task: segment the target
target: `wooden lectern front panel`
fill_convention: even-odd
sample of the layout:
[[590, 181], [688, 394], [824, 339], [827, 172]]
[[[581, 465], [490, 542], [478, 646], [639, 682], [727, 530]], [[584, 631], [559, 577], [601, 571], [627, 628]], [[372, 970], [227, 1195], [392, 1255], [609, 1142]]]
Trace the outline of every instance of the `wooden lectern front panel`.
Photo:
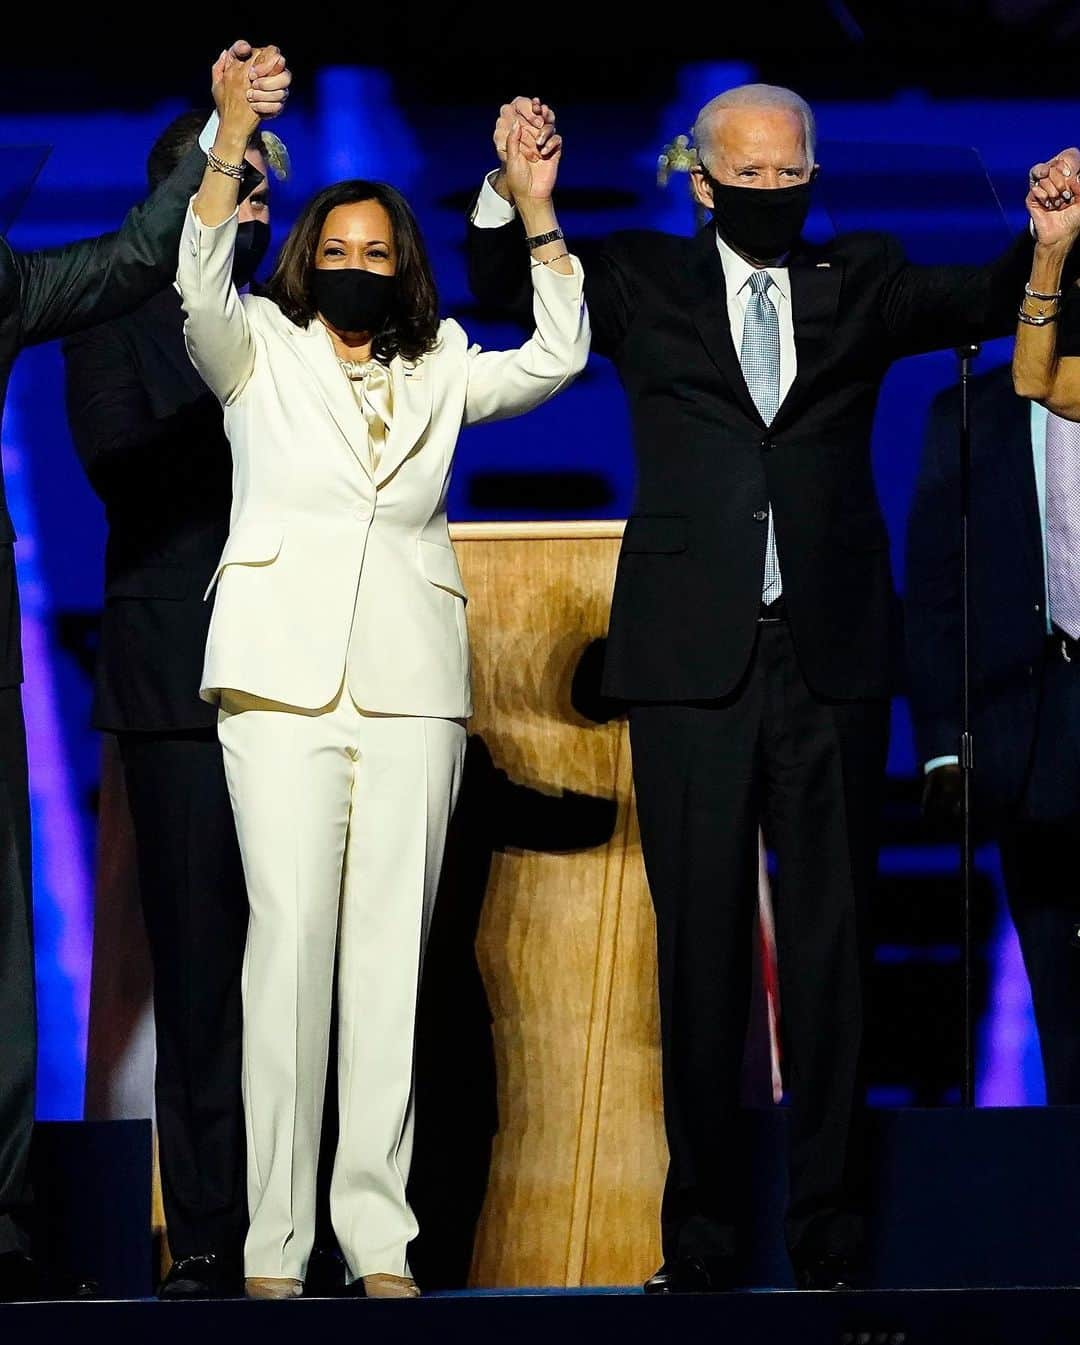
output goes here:
[[653, 924], [635, 825], [627, 729], [623, 716], [602, 724], [587, 714], [599, 687], [595, 642], [605, 636], [620, 525], [458, 526], [455, 543], [467, 589], [476, 710], [469, 732], [482, 736], [496, 764], [516, 784], [550, 797], [563, 790], [617, 802], [603, 836], [559, 835], [558, 808], [546, 812], [550, 833], [495, 855], [479, 928], [478, 956], [494, 1020], [500, 1122], [470, 1279], [477, 1286], [613, 1284], [640, 1281], [659, 1263], [658, 1210], [666, 1155], [662, 1130]]

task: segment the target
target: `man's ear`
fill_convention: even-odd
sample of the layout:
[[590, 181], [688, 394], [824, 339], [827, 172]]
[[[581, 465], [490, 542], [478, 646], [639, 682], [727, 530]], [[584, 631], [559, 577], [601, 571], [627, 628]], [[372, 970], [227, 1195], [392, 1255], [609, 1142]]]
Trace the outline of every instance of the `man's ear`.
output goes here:
[[695, 200], [702, 206], [710, 210], [714, 210], [714, 204], [712, 188], [703, 171], [699, 167], [691, 170], [691, 189]]
[[808, 183], [814, 182], [817, 178], [820, 172], [820, 164], [814, 163], [808, 177]]

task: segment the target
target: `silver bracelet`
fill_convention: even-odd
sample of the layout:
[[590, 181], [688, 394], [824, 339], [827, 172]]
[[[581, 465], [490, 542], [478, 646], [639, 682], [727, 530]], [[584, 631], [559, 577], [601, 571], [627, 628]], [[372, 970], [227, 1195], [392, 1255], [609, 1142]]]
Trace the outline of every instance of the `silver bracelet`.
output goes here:
[[232, 164], [220, 158], [211, 148], [207, 153], [208, 165], [212, 171], [220, 173], [237, 181], [242, 181], [244, 174], [244, 164]]
[[1060, 290], [1055, 293], [1051, 294], [1041, 293], [1033, 290], [1029, 283], [1025, 283], [1025, 296], [1044, 301], [1061, 300], [1064, 291]]

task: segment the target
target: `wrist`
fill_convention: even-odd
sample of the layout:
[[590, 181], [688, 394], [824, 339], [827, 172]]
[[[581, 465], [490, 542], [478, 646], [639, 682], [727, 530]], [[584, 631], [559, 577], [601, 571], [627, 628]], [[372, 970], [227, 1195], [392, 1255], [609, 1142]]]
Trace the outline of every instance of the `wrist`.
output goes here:
[[1033, 276], [1038, 267], [1054, 269], [1059, 273], [1072, 248], [1073, 239], [1061, 239], [1045, 242], [1036, 238], [1033, 262]]
[[503, 200], [512, 205], [514, 204], [513, 196], [508, 185], [507, 176], [505, 168], [500, 168], [489, 180], [492, 188]]
[[215, 154], [222, 159], [233, 164], [240, 164], [244, 159], [248, 145], [249, 135], [247, 130], [223, 124], [219, 128], [212, 147]]
[[516, 208], [525, 228], [526, 235], [531, 237], [548, 232], [557, 227], [554, 210], [550, 198], [540, 201], [530, 198], [515, 201]]

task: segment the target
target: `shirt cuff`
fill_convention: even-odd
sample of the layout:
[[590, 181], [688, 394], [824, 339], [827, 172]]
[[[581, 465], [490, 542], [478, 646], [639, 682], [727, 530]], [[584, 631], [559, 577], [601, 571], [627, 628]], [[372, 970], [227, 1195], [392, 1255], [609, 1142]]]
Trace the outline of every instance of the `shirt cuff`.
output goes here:
[[199, 137], [198, 144], [204, 153], [208, 153], [213, 146], [219, 126], [219, 117], [216, 110], [210, 116]]
[[517, 212], [514, 206], [508, 202], [494, 189], [492, 182], [499, 170], [495, 170], [484, 179], [471, 221], [478, 228], [489, 229], [502, 227], [513, 220]]
[[945, 755], [931, 759], [924, 764], [924, 775], [928, 775], [933, 771], [941, 767], [949, 765], [959, 765], [959, 760], [957, 755]]

